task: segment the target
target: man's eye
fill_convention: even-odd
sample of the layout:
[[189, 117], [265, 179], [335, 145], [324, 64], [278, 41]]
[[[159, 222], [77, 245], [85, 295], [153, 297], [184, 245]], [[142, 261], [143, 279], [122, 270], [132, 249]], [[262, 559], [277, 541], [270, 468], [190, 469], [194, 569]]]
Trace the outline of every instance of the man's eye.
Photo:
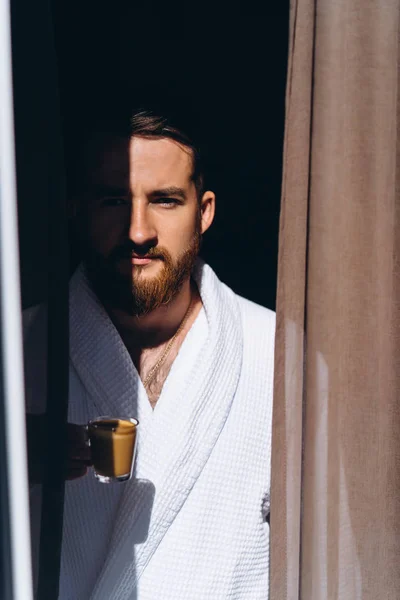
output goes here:
[[178, 200], [174, 198], [158, 198], [153, 200], [153, 203], [156, 204], [167, 207], [171, 207], [180, 204], [179, 200]]
[[101, 206], [108, 207], [113, 207], [124, 206], [128, 205], [128, 201], [126, 198], [114, 197], [106, 197], [108, 198], [103, 198], [101, 201]]

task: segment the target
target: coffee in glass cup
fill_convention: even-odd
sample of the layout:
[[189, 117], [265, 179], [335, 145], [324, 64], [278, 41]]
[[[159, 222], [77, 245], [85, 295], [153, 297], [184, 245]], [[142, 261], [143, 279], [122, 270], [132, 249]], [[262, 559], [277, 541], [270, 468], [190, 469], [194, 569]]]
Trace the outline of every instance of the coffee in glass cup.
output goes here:
[[129, 417], [125, 418], [117, 418], [106, 416], [102, 416], [90, 421], [87, 426], [88, 436], [91, 452], [91, 458], [94, 470], [94, 474], [97, 480], [103, 483], [121, 482], [129, 480], [131, 477], [135, 455], [136, 445], [136, 436], [138, 424], [137, 420]]

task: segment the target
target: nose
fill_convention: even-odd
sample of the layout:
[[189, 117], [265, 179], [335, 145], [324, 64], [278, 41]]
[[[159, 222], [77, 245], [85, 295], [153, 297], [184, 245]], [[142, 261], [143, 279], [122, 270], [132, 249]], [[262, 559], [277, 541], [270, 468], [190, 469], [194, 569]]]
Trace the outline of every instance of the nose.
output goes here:
[[129, 231], [129, 238], [134, 244], [140, 246], [144, 245], [149, 246], [157, 245], [157, 233], [151, 218], [150, 211], [148, 210], [147, 203], [143, 202], [132, 203]]

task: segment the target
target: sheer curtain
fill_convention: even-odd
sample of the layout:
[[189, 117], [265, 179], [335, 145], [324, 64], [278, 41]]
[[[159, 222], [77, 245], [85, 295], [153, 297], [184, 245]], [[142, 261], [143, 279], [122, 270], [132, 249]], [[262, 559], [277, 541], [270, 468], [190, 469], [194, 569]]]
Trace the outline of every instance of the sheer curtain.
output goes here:
[[292, 0], [287, 92], [285, 145], [278, 284], [275, 392], [273, 426], [271, 522], [271, 600], [371, 600], [400, 598], [400, 338], [399, 324], [400, 294], [399, 163], [398, 156], [399, 28], [400, 0]]

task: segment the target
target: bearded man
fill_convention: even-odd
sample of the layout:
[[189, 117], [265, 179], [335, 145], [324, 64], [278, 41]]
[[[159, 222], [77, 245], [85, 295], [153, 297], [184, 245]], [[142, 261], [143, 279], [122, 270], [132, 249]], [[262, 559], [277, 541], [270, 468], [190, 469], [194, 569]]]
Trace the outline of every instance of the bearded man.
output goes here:
[[[199, 151], [192, 139], [166, 117], [144, 110], [135, 113], [124, 126], [101, 130], [87, 146], [75, 202], [76, 217], [83, 246], [83, 260], [70, 281], [70, 381], [69, 422], [83, 425], [99, 415], [132, 416], [139, 420], [136, 461], [133, 478], [127, 483], [101, 486], [85, 468], [87, 450], [77, 442], [70, 448], [72, 481], [66, 483], [60, 586], [60, 600], [259, 600], [268, 598], [269, 562], [269, 504], [274, 335], [274, 313], [234, 294], [198, 256], [202, 234], [213, 224], [216, 195], [205, 187]], [[38, 412], [35, 369], [27, 367], [27, 394], [30, 411]], [[41, 311], [27, 317], [25, 339], [28, 354], [35, 352], [35, 327]]]

